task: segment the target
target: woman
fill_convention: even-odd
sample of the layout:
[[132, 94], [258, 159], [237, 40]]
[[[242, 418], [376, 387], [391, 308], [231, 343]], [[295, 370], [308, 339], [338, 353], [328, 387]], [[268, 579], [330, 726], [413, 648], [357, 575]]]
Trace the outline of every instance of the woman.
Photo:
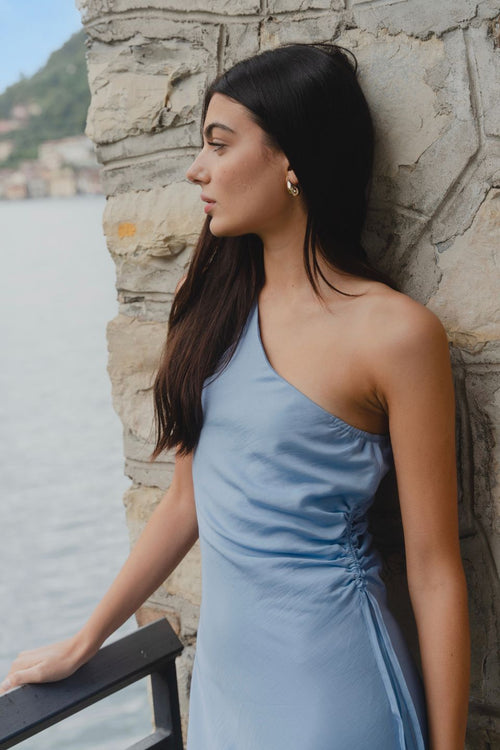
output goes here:
[[[469, 633], [466, 586], [459, 548], [454, 430], [454, 395], [446, 332], [436, 315], [398, 290], [392, 280], [371, 266], [360, 243], [372, 164], [373, 134], [368, 107], [356, 79], [356, 67], [342, 48], [326, 44], [292, 44], [241, 61], [211, 84], [203, 102], [203, 147], [186, 176], [201, 187], [207, 218], [186, 276], [178, 286], [170, 315], [168, 336], [154, 388], [158, 435], [152, 459], [168, 448], [177, 449], [173, 481], [118, 576], [83, 628], [71, 639], [20, 654], [9, 671], [10, 686], [63, 678], [88, 659], [167, 577], [200, 536], [203, 594], [191, 692], [188, 750], [345, 750], [457, 750], [464, 747], [469, 683]], [[379, 553], [373, 546], [366, 515], [378, 484], [394, 460], [403, 524], [409, 590], [419, 635], [423, 676], [421, 680], [400, 629], [387, 606]]]

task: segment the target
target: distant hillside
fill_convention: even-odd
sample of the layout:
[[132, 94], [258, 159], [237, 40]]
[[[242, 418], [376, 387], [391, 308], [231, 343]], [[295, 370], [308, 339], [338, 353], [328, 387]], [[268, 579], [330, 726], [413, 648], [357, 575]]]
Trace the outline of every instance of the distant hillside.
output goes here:
[[21, 129], [0, 133], [0, 142], [6, 140], [13, 141], [15, 146], [8, 158], [0, 162], [0, 167], [16, 168], [22, 159], [36, 159], [39, 144], [47, 140], [55, 140], [68, 136], [83, 134], [90, 100], [85, 57], [85, 30], [76, 33], [58, 50], [52, 53], [46, 65], [29, 78], [24, 79], [8, 87], [0, 97], [0, 120], [16, 119], [12, 110], [17, 106], [31, 106], [31, 112], [39, 111], [39, 114], [31, 114]]

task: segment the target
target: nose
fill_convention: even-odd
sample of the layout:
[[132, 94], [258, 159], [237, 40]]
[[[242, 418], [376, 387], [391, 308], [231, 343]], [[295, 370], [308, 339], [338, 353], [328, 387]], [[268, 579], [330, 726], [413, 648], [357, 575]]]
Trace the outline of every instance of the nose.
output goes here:
[[206, 183], [208, 180], [208, 176], [206, 170], [203, 165], [202, 160], [202, 152], [195, 158], [195, 159], [187, 171], [186, 176], [189, 181], [196, 184], [201, 183]]

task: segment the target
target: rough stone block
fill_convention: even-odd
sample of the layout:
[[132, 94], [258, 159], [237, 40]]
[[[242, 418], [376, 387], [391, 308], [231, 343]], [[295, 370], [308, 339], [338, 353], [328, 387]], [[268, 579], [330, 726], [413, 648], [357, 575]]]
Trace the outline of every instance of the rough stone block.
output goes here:
[[496, 175], [499, 165], [499, 158], [495, 151], [495, 144], [487, 142], [482, 147], [478, 157], [464, 170], [443, 202], [437, 215], [433, 218], [432, 227], [432, 241], [435, 245], [439, 253], [444, 252], [453, 242], [455, 238], [465, 233], [471, 225], [478, 209], [493, 185], [500, 185], [500, 175]]
[[273, 13], [278, 13], [313, 10], [319, 9], [323, 9], [327, 10], [331, 9], [338, 10], [344, 8], [345, 5], [344, 0], [320, 0], [268, 0], [268, 12]]
[[198, 237], [204, 218], [198, 188], [185, 181], [154, 190], [121, 194], [108, 198], [104, 212], [103, 223], [108, 247], [116, 263], [118, 299], [120, 304], [120, 312], [144, 320], [167, 321], [176, 284], [185, 271]]
[[390, 37], [385, 31], [375, 35], [350, 29], [337, 40], [352, 50], [358, 59], [360, 68], [360, 82], [364, 89], [373, 114], [377, 136], [377, 149], [374, 173], [373, 194], [376, 203], [395, 205], [431, 216], [478, 147], [478, 139], [471, 110], [464, 43], [460, 31], [447, 35], [446, 41], [433, 38], [425, 42], [402, 34]]
[[129, 73], [122, 73], [111, 77], [104, 83], [95, 82], [93, 90], [92, 102], [88, 112], [86, 135], [94, 141], [104, 143], [119, 140], [127, 136], [151, 131], [167, 97], [168, 81], [167, 76], [140, 75]]
[[163, 129], [164, 121], [163, 113], [167, 111], [166, 108], [161, 108], [159, 118], [159, 124], [153, 132], [137, 134], [115, 142], [100, 144], [96, 146], [96, 158], [102, 164], [108, 164], [121, 161], [131, 163], [140, 157], [151, 158], [152, 154], [157, 159], [169, 159], [173, 149], [182, 149], [192, 147], [201, 148], [200, 119], [198, 115], [191, 121], [177, 127], [167, 127]]
[[[119, 298], [119, 313], [131, 317], [146, 321], [167, 322], [168, 320], [170, 307], [172, 300], [172, 295], [152, 292], [144, 293], [139, 293], [124, 289], [119, 289], [118, 300]], [[138, 280], [137, 268], [131, 268], [124, 271], [125, 277], [130, 270], [130, 276]]]
[[[156, 258], [169, 259], [195, 244], [205, 218], [198, 187], [185, 180], [146, 191], [137, 191], [108, 198], [103, 215], [103, 226], [109, 250], [114, 257], [138, 258], [152, 260]], [[173, 291], [178, 279], [171, 281]], [[168, 288], [164, 282], [163, 291]]]
[[163, 618], [166, 618], [178, 637], [180, 633], [180, 619], [177, 613], [173, 612], [167, 612], [161, 608], [145, 605], [143, 605], [136, 611], [135, 616], [139, 628]]
[[150, 154], [142, 159], [134, 161], [107, 165], [101, 171], [102, 186], [107, 196], [138, 191], [149, 191], [153, 185], [159, 187], [168, 185], [175, 182], [179, 183], [185, 179], [186, 169], [199, 152], [186, 150], [179, 153], [173, 151], [156, 154]]
[[253, 24], [247, 23], [243, 24], [237, 23], [232, 23], [225, 27], [222, 44], [223, 56], [223, 70], [226, 70], [239, 61], [256, 54], [259, 52], [260, 28], [257, 23]]
[[184, 642], [193, 642], [197, 632], [199, 617], [199, 607], [193, 604], [183, 597], [169, 593], [164, 585], [154, 594], [151, 602], [162, 608], [167, 612], [171, 610], [181, 614], [181, 635]]
[[[172, 282], [180, 276], [176, 268], [172, 268], [172, 262], [167, 258], [154, 258], [140, 257], [136, 259], [132, 257], [117, 257], [116, 262], [118, 298], [122, 306], [120, 310], [129, 309], [131, 303], [138, 314], [128, 313], [132, 317], [136, 317], [142, 320], [149, 319], [142, 312], [146, 298], [154, 297], [163, 307], [161, 320], [167, 320], [169, 309], [169, 303], [174, 296], [165, 291], [172, 287]], [[141, 313], [138, 306], [139, 301], [141, 305]]]
[[489, 340], [500, 339], [500, 266], [498, 232], [500, 224], [500, 190], [491, 189], [479, 208], [469, 229], [459, 237], [445, 250], [438, 254], [438, 264], [442, 275], [438, 290], [428, 301], [428, 305], [441, 319], [456, 346], [472, 349]]
[[476, 367], [468, 365], [465, 381], [466, 392], [470, 415], [470, 424], [474, 471], [472, 484], [474, 516], [481, 527], [489, 548], [490, 555], [496, 566], [497, 579], [500, 580], [500, 420], [500, 391], [498, 384], [500, 370], [478, 363]]
[[168, 488], [173, 472], [174, 464], [173, 456], [170, 462], [158, 459], [154, 462], [149, 462], [148, 458], [153, 448], [153, 443], [146, 450], [143, 445], [138, 445], [138, 454], [140, 450], [144, 457], [137, 459], [128, 457], [133, 453], [134, 448], [129, 447], [131, 442], [137, 444], [138, 441], [134, 439], [129, 432], [125, 432], [124, 447], [126, 455], [124, 473], [133, 481], [144, 485], [157, 487], [164, 490]]
[[479, 528], [478, 533], [461, 541], [461, 551], [467, 583], [471, 631], [471, 691], [470, 695], [473, 706], [482, 707], [482, 712], [485, 713], [497, 706], [500, 700], [500, 656], [498, 650], [498, 645], [500, 638], [500, 594], [498, 577]]
[[160, 11], [150, 12], [140, 11], [136, 13], [121, 14], [116, 16], [106, 17], [101, 21], [97, 21], [87, 26], [87, 30], [90, 43], [97, 41], [110, 44], [115, 44], [126, 41], [134, 43], [146, 43], [150, 40], [159, 41], [190, 40], [195, 50], [199, 47], [205, 48], [211, 52], [211, 65], [216, 65], [217, 42], [219, 35], [218, 25], [214, 23], [206, 23], [201, 19], [188, 14], [184, 16], [185, 20], [179, 20], [178, 16], [174, 19], [171, 15]]
[[[118, 297], [120, 302], [128, 308], [129, 303], [134, 303], [137, 311], [137, 301], [143, 303], [147, 296], [154, 294], [157, 298], [162, 300], [164, 306], [167, 310], [169, 298], [173, 296], [165, 294], [165, 289], [172, 287], [172, 279], [178, 275], [171, 272], [171, 265], [166, 258], [131, 258], [127, 256], [116, 258], [117, 283]], [[142, 320], [146, 319], [143, 315], [139, 314], [131, 317], [137, 317]]]
[[199, 608], [201, 601], [200, 553], [198, 541], [167, 580], [165, 586], [168, 592], [174, 595], [181, 596]]
[[76, 4], [82, 14], [83, 23], [88, 23], [106, 15], [140, 10], [144, 11], [159, 10], [164, 12], [171, 11], [179, 11], [187, 13], [193, 13], [199, 11], [206, 13], [207, 11], [212, 14], [237, 15], [260, 13], [260, 0], [211, 0], [208, 6], [206, 0], [76, 0]]
[[[480, 28], [469, 28], [469, 34], [472, 41], [478, 79], [480, 104], [484, 128], [486, 136], [500, 136], [500, 98], [499, 94], [500, 82], [500, 30], [495, 33], [493, 25], [483, 24]], [[500, 22], [497, 18], [497, 23], [500, 28]]]
[[327, 13], [318, 12], [317, 14], [303, 16], [299, 13], [291, 14], [284, 23], [281, 17], [269, 16], [261, 23], [261, 50], [270, 49], [283, 44], [292, 43], [309, 43], [317, 41], [330, 41], [334, 39], [341, 25], [342, 14], [332, 11]]
[[428, 299], [435, 293], [438, 288], [441, 277], [441, 272], [437, 264], [435, 248], [430, 239], [429, 233], [425, 231], [405, 255], [404, 262], [399, 272], [400, 289], [423, 304], [427, 304]]
[[189, 698], [191, 682], [191, 677], [193, 669], [195, 653], [195, 645], [190, 645], [185, 647], [182, 653], [177, 659], [176, 664], [181, 722], [183, 737], [187, 738], [189, 708]]
[[452, 366], [456, 407], [456, 446], [457, 462], [459, 531], [462, 538], [476, 533], [476, 525], [474, 517], [474, 459], [473, 442], [470, 423], [471, 419], [468, 407], [466, 379], [467, 372], [464, 366], [462, 352], [457, 346], [450, 345], [450, 357]]
[[466, 739], [465, 750], [492, 750], [500, 747], [500, 719], [493, 716], [477, 716], [471, 715]]
[[157, 487], [150, 487], [139, 485], [133, 485], [128, 488], [124, 494], [123, 501], [126, 511], [129, 534], [130, 547], [134, 546], [139, 536], [150, 517], [162, 499], [165, 493]]
[[392, 34], [398, 34], [401, 30], [410, 35], [426, 38], [433, 34], [440, 35], [446, 31], [466, 23], [475, 17], [478, 3], [473, 0], [442, 0], [438, 2], [402, 0], [387, 0], [383, 3], [378, 0], [353, 0], [352, 6], [352, 21], [362, 29], [373, 31], [385, 29]]
[[170, 306], [173, 299], [175, 286], [184, 273], [192, 254], [194, 245], [186, 245], [184, 250], [174, 257], [158, 257], [145, 255], [137, 257], [131, 256], [116, 256], [117, 280], [118, 299], [120, 303], [120, 310], [124, 310], [131, 317], [136, 317], [142, 320], [156, 320], [160, 322], [167, 321], [170, 311]]
[[394, 276], [402, 288], [406, 288], [406, 276], [404, 272], [406, 257], [425, 230], [429, 217], [419, 213], [400, 209], [396, 206], [380, 201], [375, 191], [370, 202], [366, 223], [363, 233], [363, 242], [369, 256], [374, 263]]
[[491, 367], [500, 366], [500, 340], [493, 340], [493, 341], [485, 343], [478, 353], [478, 351], [472, 352], [466, 349], [460, 350], [461, 359], [464, 365], [479, 365], [483, 366], [487, 369]]
[[[151, 135], [163, 130], [188, 127], [184, 135], [184, 145], [199, 145], [199, 131], [191, 126], [198, 120], [197, 112], [209, 77], [216, 74], [216, 67], [208, 48], [194, 43], [186, 26], [172, 23], [172, 39], [144, 40], [141, 35], [126, 44], [109, 45], [94, 41], [88, 56], [89, 82], [92, 94], [85, 133], [96, 143], [105, 144], [120, 141], [128, 136]], [[143, 140], [142, 145], [151, 147], [155, 139]], [[213, 46], [217, 42], [213, 37], [210, 42]]]
[[107, 370], [111, 379], [113, 405], [125, 428], [147, 447], [151, 447], [154, 433], [153, 399], [152, 388], [166, 336], [166, 326], [162, 323], [139, 321], [119, 314], [107, 324], [107, 336], [109, 355]]

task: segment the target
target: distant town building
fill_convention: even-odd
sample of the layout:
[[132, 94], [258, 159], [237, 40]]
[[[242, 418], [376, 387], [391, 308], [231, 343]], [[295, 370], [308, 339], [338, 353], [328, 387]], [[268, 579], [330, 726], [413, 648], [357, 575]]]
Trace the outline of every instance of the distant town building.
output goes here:
[[0, 122], [0, 134], [7, 133], [19, 129], [24, 126], [24, 123], [18, 120], [10, 119], [2, 119]]
[[32, 114], [38, 114], [38, 111], [33, 111], [33, 107], [38, 105], [30, 104], [17, 104], [12, 108], [11, 113], [12, 118], [16, 120], [28, 120]]
[[[23, 160], [17, 169], [0, 168], [0, 199], [14, 200], [45, 197], [66, 197], [81, 194], [103, 194], [100, 178], [100, 168], [97, 162], [93, 143], [84, 135], [79, 135], [48, 141], [39, 146], [37, 160]], [[7, 158], [12, 148], [12, 141], [0, 141], [0, 163]], [[16, 112], [17, 117], [22, 112]]]
[[3, 197], [10, 200], [26, 199], [28, 196], [27, 179], [25, 175], [20, 172], [12, 171], [10, 175], [8, 176], [3, 188]]
[[12, 151], [14, 146], [13, 141], [0, 141], [0, 163], [6, 160]]
[[79, 135], [55, 140], [47, 141], [40, 145], [38, 153], [38, 161], [45, 166], [52, 168], [59, 168], [65, 165], [76, 167], [92, 167], [96, 165], [96, 158], [93, 143], [84, 135]]

